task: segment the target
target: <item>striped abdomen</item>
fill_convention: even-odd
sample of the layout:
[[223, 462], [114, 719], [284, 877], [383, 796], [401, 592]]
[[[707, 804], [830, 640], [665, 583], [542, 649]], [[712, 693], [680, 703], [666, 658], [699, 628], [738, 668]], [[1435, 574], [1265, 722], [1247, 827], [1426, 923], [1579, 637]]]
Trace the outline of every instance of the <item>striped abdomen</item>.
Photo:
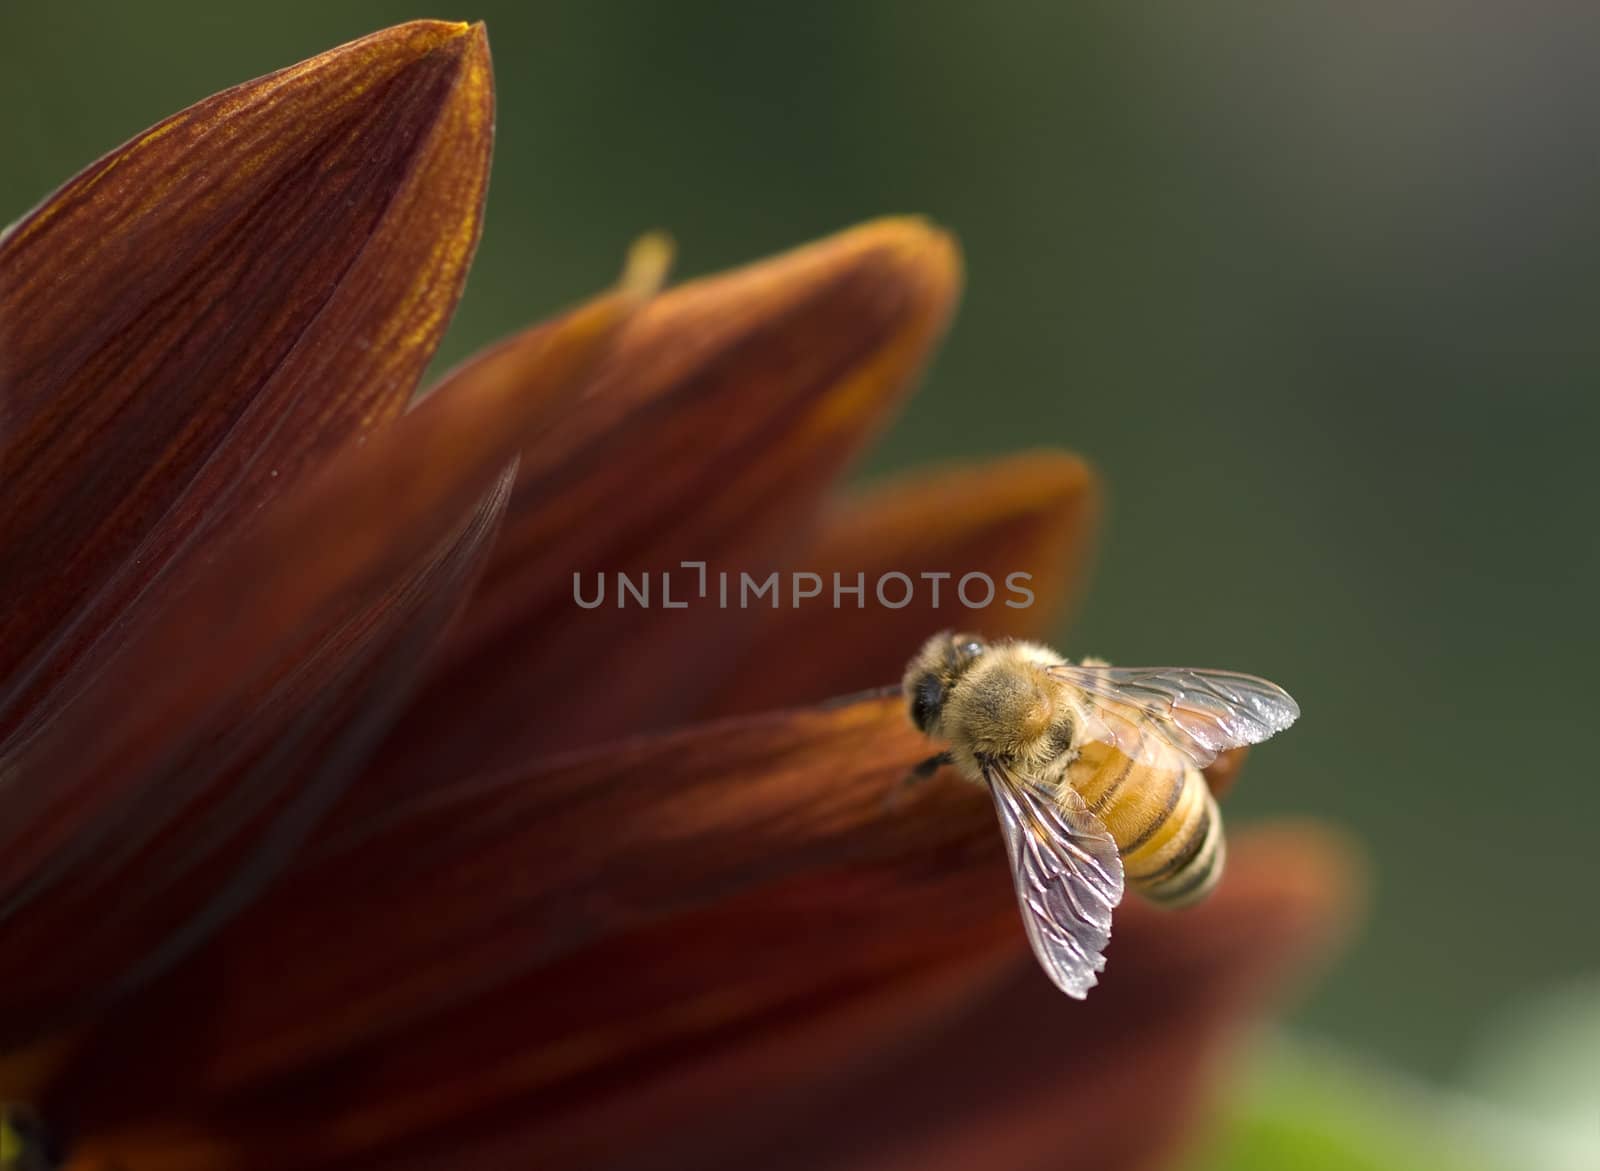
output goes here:
[[1066, 778], [1110, 831], [1122, 855], [1128, 885], [1159, 904], [1180, 905], [1200, 899], [1215, 886], [1224, 866], [1225, 850], [1220, 813], [1202, 774], [1174, 750], [1160, 765], [1139, 763], [1106, 745], [1089, 742], [1067, 771]]

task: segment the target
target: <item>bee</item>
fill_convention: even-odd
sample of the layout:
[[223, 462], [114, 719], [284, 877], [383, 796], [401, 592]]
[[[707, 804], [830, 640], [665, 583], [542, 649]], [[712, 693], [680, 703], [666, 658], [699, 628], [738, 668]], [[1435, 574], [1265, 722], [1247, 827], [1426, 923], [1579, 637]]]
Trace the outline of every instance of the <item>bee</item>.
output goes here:
[[922, 777], [947, 764], [989, 790], [997, 807], [1027, 937], [1043, 969], [1062, 991], [1082, 1000], [1103, 971], [1113, 912], [1128, 885], [1154, 903], [1175, 907], [1193, 903], [1212, 891], [1224, 868], [1225, 848], [1220, 812], [1200, 771], [1226, 749], [1260, 742], [1292, 725], [1300, 710], [1287, 691], [1263, 679], [1233, 672], [1179, 668], [1121, 668], [1088, 658], [1075, 665], [1041, 644], [944, 632], [929, 639], [908, 665], [900, 687], [912, 722], [923, 734], [946, 741], [950, 747], [916, 767]]

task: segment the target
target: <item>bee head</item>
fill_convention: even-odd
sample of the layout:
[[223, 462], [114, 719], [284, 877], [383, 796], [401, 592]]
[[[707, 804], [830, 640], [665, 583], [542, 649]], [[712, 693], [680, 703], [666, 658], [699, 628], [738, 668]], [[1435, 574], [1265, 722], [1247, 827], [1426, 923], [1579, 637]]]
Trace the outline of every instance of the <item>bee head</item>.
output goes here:
[[944, 631], [929, 638], [907, 667], [902, 686], [912, 723], [925, 734], [934, 735], [939, 729], [946, 699], [957, 681], [989, 645], [977, 635]]

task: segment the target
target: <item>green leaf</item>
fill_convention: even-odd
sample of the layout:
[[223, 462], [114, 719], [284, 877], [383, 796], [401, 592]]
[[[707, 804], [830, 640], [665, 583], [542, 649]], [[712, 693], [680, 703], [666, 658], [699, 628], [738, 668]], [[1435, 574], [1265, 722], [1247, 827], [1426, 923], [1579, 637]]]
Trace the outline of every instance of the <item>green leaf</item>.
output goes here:
[[1187, 1171], [1515, 1171], [1541, 1166], [1521, 1150], [1520, 1136], [1466, 1102], [1373, 1064], [1309, 1043], [1280, 1040], [1258, 1055], [1225, 1116], [1218, 1138], [1187, 1165]]

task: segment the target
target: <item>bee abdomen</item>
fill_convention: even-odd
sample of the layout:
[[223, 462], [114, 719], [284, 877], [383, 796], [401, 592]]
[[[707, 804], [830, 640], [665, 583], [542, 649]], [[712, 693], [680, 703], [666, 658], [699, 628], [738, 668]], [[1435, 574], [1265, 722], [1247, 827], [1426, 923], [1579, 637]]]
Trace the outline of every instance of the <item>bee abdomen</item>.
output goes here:
[[1120, 764], [1107, 760], [1097, 773], [1099, 812], [1122, 851], [1128, 884], [1149, 900], [1168, 905], [1183, 905], [1201, 899], [1217, 884], [1226, 856], [1220, 812], [1201, 774], [1186, 763], [1174, 768]]
[[[1225, 841], [1221, 817], [1214, 798], [1206, 789], [1201, 813], [1180, 837], [1182, 844], [1166, 861], [1148, 873], [1135, 876], [1132, 884], [1149, 900], [1169, 906], [1183, 906], [1197, 901], [1209, 894], [1221, 877], [1226, 856]], [[1204, 781], [1195, 781], [1196, 786], [1204, 787]]]

